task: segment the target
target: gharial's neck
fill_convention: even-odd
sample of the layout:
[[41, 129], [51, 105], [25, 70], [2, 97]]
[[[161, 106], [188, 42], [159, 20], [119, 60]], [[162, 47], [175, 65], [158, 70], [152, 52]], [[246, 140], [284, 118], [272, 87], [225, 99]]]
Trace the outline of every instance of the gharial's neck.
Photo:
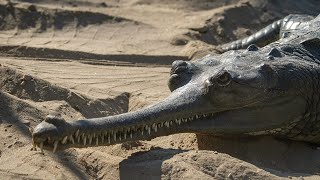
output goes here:
[[[317, 115], [320, 113], [320, 66], [317, 62], [307, 61], [302, 60], [300, 63], [294, 62], [291, 64], [295, 67], [289, 67], [293, 69], [289, 75], [287, 72], [285, 78], [282, 81], [283, 84], [288, 85], [289, 91], [293, 92], [298, 96], [303, 98], [305, 102], [305, 106], [303, 114], [287, 123], [284, 129], [280, 132], [285, 136], [295, 140], [302, 140], [316, 143], [320, 143], [320, 116]], [[288, 70], [284, 71], [288, 72]]]

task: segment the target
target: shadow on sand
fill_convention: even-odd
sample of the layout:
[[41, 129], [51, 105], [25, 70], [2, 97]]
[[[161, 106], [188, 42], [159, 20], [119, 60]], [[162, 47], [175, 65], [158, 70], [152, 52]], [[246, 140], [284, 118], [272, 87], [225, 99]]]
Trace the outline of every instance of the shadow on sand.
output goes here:
[[320, 148], [314, 145], [301, 142], [278, 139], [266, 136], [258, 137], [234, 138], [219, 138], [207, 135], [197, 135], [199, 149], [204, 150], [213, 150], [222, 153], [228, 154], [231, 156], [254, 165], [278, 177], [282, 178], [290, 176], [293, 177], [299, 177], [305, 175], [319, 175], [320, 171]]
[[164, 161], [171, 158], [176, 155], [185, 152], [187, 152], [187, 150], [170, 149], [166, 149], [156, 148], [158, 149], [153, 149], [149, 151], [143, 152], [139, 152], [132, 154], [129, 158], [122, 161], [119, 166], [120, 179], [123, 180], [133, 180], [137, 179], [142, 180], [146, 179], [147, 180], [160, 180], [161, 178], [162, 172], [162, 168], [161, 168]]
[[[35, 112], [35, 117], [39, 117], [39, 119], [41, 119], [40, 117], [44, 117], [40, 111], [36, 113], [34, 108], [29, 106], [21, 101], [12, 100], [9, 95], [0, 91], [0, 115], [1, 113], [0, 120], [0, 124], [4, 124], [11, 125], [18, 131], [18, 133], [30, 140], [30, 148], [32, 147], [31, 144], [31, 134], [28, 128], [21, 120], [22, 118], [18, 116], [20, 110], [19, 109], [26, 111], [27, 111], [32, 108], [32, 111]], [[56, 161], [60, 164], [65, 167], [78, 179], [88, 179], [88, 176], [80, 167], [72, 158], [65, 158], [68, 156], [73, 155], [66, 153], [63, 152], [56, 155], [52, 159]]]

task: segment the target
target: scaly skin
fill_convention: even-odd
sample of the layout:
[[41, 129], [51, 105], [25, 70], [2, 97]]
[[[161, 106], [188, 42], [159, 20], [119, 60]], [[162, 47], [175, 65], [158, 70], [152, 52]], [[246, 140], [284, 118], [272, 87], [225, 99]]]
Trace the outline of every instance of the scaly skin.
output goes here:
[[320, 96], [320, 16], [306, 24], [304, 29], [294, 31], [288, 36], [260, 49], [254, 45], [250, 45], [247, 50], [235, 51], [229, 51], [220, 55], [208, 55], [195, 62], [174, 61], [168, 85], [172, 94], [161, 102], [134, 112], [130, 112], [113, 116], [72, 121], [66, 121], [58, 117], [50, 116], [34, 128], [32, 136], [34, 145], [42, 149], [57, 150], [62, 150], [73, 147], [77, 148], [108, 145], [130, 141], [145, 140], [161, 136], [178, 133], [190, 133], [209, 134], [217, 136], [248, 136], [269, 135], [282, 138], [320, 144], [320, 121], [318, 117]]

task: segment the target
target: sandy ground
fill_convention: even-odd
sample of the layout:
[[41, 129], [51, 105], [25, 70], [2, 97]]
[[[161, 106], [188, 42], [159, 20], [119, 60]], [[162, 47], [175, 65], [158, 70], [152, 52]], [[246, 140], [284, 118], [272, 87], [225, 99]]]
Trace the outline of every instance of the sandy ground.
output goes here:
[[88, 1], [82, 0], [73, 1], [61, 0], [22, 0], [18, 1], [0, 1], [0, 145], [0, 179], [187, 179], [320, 179], [320, 149], [315, 147], [311, 148], [301, 143], [283, 142], [263, 138], [252, 140], [223, 140], [212, 137], [202, 137], [191, 134], [178, 134], [151, 140], [104, 147], [72, 149], [54, 154], [46, 151], [44, 155], [37, 151], [31, 151], [29, 127], [34, 127], [49, 113], [59, 113], [68, 120], [106, 116], [131, 111], [161, 100], [170, 93], [166, 84], [172, 62], [177, 59], [190, 60], [211, 53], [216, 53], [214, 46], [247, 36], [268, 24], [290, 13], [306, 13], [314, 15], [320, 13], [320, 3], [315, 0], [298, 1], [280, 0], [267, 1], [259, 0], [219, 0], [215, 1], [201, 0], [118, 0], [105, 1], [97, 0]]

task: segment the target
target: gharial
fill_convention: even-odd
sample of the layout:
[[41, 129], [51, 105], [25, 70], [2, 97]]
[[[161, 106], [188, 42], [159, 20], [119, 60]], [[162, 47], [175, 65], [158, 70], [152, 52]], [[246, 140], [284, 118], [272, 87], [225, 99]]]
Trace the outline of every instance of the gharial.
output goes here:
[[[249, 37], [218, 47], [223, 51], [228, 51], [220, 55], [208, 55], [194, 62], [177, 61], [173, 63], [168, 84], [169, 88], [172, 92], [170, 96], [160, 102], [137, 111], [107, 117], [70, 121], [66, 121], [60, 117], [50, 116], [34, 128], [32, 135], [33, 145], [45, 149], [56, 151], [74, 147], [77, 148], [108, 145], [130, 141], [145, 140], [160, 136], [179, 133], [211, 134], [217, 136], [252, 136], [267, 135], [320, 145], [320, 84], [320, 14], [316, 17], [305, 15], [290, 15], [277, 21]], [[260, 48], [252, 43], [259, 43], [271, 39], [280, 31], [280, 39], [264, 47]], [[229, 50], [242, 48], [249, 45], [246, 50]]]

